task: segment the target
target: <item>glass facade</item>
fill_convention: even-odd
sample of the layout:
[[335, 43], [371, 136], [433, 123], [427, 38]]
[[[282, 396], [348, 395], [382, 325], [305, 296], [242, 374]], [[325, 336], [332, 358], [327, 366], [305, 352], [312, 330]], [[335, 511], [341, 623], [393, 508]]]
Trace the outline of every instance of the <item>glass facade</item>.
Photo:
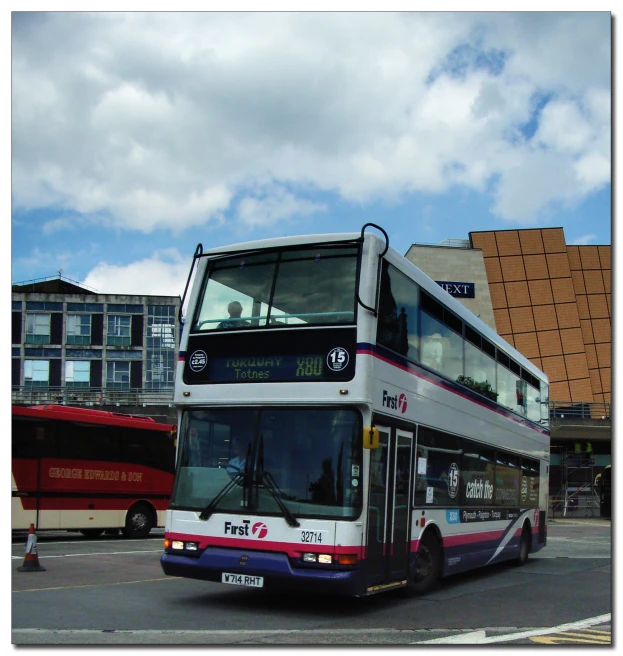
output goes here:
[[148, 389], [173, 389], [175, 374], [176, 333], [176, 310], [175, 306], [154, 305], [148, 307], [147, 323], [146, 364], [146, 379], [145, 384]]

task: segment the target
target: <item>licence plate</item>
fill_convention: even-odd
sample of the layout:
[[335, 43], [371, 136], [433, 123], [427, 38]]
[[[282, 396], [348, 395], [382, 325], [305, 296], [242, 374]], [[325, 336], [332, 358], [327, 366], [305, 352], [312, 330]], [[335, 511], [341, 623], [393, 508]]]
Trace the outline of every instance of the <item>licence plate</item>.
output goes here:
[[222, 573], [222, 582], [229, 584], [246, 586], [257, 587], [263, 587], [263, 577], [259, 576], [243, 575], [231, 573]]

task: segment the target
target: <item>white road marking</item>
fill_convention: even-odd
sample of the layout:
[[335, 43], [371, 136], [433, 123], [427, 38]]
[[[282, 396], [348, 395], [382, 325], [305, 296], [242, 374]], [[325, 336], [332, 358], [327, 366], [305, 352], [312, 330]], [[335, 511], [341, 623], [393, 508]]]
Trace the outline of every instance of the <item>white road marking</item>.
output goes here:
[[[60, 558], [91, 556], [120, 555], [148, 553], [164, 553], [163, 549], [159, 549], [155, 550], [142, 550], [114, 552], [105, 552], [83, 553], [71, 554], [49, 555], [43, 555], [39, 553], [38, 556], [39, 560], [43, 559]], [[23, 559], [25, 556], [12, 556], [12, 559]]]
[[554, 627], [544, 628], [502, 635], [491, 636], [487, 637], [484, 629], [474, 631], [466, 633], [456, 634], [451, 636], [413, 643], [411, 644], [487, 644], [501, 642], [505, 642], [576, 629], [584, 628], [611, 621], [611, 613], [590, 618], [576, 622], [564, 624]]

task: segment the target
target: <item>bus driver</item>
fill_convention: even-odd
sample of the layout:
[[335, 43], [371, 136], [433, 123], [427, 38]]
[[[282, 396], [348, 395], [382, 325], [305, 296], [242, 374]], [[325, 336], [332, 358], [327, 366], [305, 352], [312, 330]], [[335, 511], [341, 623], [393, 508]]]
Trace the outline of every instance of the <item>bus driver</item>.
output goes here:
[[219, 329], [229, 329], [243, 327], [251, 325], [246, 321], [241, 319], [242, 312], [243, 308], [239, 301], [231, 301], [227, 307], [230, 318], [219, 323], [217, 327]]
[[246, 459], [243, 446], [239, 438], [233, 436], [232, 441], [232, 449], [233, 455], [227, 466], [227, 473], [231, 475], [232, 477], [236, 475], [244, 472], [244, 470]]

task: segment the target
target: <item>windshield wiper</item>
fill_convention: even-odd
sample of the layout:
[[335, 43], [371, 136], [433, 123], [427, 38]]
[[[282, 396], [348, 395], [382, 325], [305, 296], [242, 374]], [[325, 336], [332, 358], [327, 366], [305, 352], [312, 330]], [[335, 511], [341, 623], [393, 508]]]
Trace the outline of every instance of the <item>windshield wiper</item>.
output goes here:
[[245, 476], [245, 472], [240, 472], [236, 474], [214, 498], [199, 515], [199, 519], [205, 520], [209, 519], [220, 502], [233, 487], [238, 484], [239, 481], [243, 480]]
[[258, 482], [264, 485], [264, 488], [268, 490], [281, 510], [288, 524], [293, 527], [299, 527], [300, 525], [297, 519], [284, 503], [281, 498], [281, 496], [285, 496], [274, 480], [274, 479], [270, 473], [265, 471], [258, 471]]
[[200, 514], [199, 518], [203, 520], [208, 520], [220, 502], [234, 486], [239, 484], [242, 480], [243, 486], [243, 506], [247, 507], [246, 496], [246, 491], [248, 486], [249, 476], [249, 464], [251, 460], [250, 455], [250, 444], [249, 444], [244, 464], [244, 470], [235, 474], [231, 481], [229, 481]]
[[259, 439], [256, 479], [257, 489], [261, 483], [268, 490], [281, 510], [288, 524], [293, 527], [298, 527], [301, 525], [296, 518], [283, 502], [281, 498], [286, 496], [276, 483], [273, 477], [269, 472], [264, 470], [264, 456], [263, 433], [261, 433]]

